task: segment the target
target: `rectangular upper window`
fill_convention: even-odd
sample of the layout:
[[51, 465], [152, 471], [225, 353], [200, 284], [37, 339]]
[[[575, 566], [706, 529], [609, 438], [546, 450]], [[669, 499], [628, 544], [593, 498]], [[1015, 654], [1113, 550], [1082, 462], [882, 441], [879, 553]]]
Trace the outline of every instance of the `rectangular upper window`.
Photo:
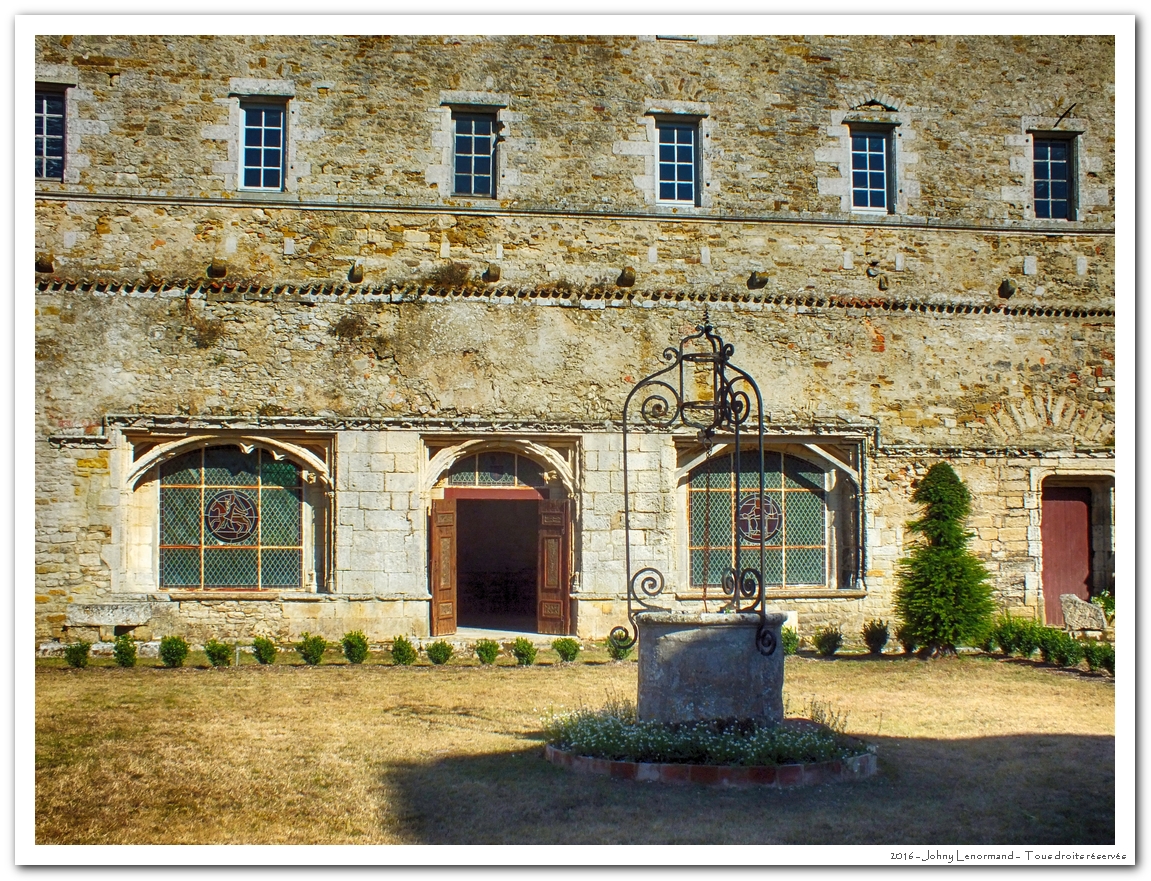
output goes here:
[[1034, 186], [1034, 210], [1036, 219], [1056, 219], [1075, 220], [1074, 201], [1074, 140], [1070, 138], [1054, 138], [1035, 135], [1033, 168]]
[[495, 197], [495, 171], [499, 124], [496, 113], [453, 112], [454, 157], [453, 162], [454, 178], [453, 193], [457, 195]]
[[241, 102], [242, 126], [241, 186], [246, 189], [258, 189], [279, 191], [283, 189], [285, 172], [285, 131], [286, 107], [282, 104]]
[[61, 91], [36, 90], [36, 104], [34, 125], [35, 129], [35, 176], [39, 178], [59, 180], [63, 180], [65, 148], [65, 93]]
[[894, 209], [894, 187], [892, 133], [890, 129], [861, 129], [851, 126], [852, 209], [858, 211], [880, 212], [889, 213]]
[[699, 175], [698, 124], [657, 120], [656, 125], [658, 136], [658, 197], [660, 201], [684, 202], [694, 205], [699, 205]]

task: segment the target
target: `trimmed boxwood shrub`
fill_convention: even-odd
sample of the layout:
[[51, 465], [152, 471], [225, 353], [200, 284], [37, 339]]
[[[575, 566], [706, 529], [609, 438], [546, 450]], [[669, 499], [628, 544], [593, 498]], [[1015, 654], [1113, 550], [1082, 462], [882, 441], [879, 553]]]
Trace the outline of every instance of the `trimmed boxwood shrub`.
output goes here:
[[414, 664], [418, 657], [418, 650], [406, 637], [401, 635], [396, 637], [393, 642], [391, 650], [393, 661], [396, 665], [407, 666]]
[[838, 627], [827, 626], [819, 629], [815, 632], [813, 640], [817, 653], [824, 657], [832, 657], [842, 645], [843, 636]]
[[500, 646], [495, 640], [487, 639], [480, 639], [475, 643], [474, 648], [475, 653], [479, 659], [481, 665], [491, 665], [495, 663], [500, 651]]
[[369, 652], [368, 640], [362, 631], [357, 630], [345, 634], [341, 641], [344, 654], [349, 663], [355, 665], [362, 664], [367, 657]]
[[165, 636], [160, 640], [159, 655], [164, 666], [171, 668], [176, 668], [182, 666], [188, 654], [189, 648], [188, 644], [182, 636]]
[[113, 654], [116, 664], [121, 667], [134, 667], [137, 662], [137, 652], [135, 641], [127, 634], [122, 634], [115, 639], [113, 649]]
[[321, 636], [304, 632], [301, 636], [300, 642], [295, 645], [296, 650], [307, 665], [312, 666], [320, 664], [327, 647], [327, 641]]
[[609, 656], [613, 661], [622, 661], [628, 659], [635, 645], [621, 646], [611, 639], [607, 640], [607, 648]]
[[256, 637], [253, 641], [253, 652], [256, 659], [259, 664], [264, 665], [273, 664], [276, 658], [278, 650], [275, 644], [269, 639], [265, 637]]
[[889, 632], [887, 622], [880, 620], [871, 620], [866, 623], [862, 629], [861, 634], [864, 642], [867, 646], [870, 654], [877, 655], [881, 654], [889, 639]]
[[83, 668], [87, 666], [89, 661], [89, 653], [91, 646], [90, 642], [82, 641], [78, 641], [66, 645], [64, 652], [65, 659], [69, 666], [75, 668]]
[[553, 640], [552, 645], [553, 649], [563, 662], [570, 663], [574, 661], [580, 652], [580, 646], [577, 640], [569, 637]]
[[785, 656], [793, 655], [797, 653], [799, 646], [799, 638], [797, 632], [792, 628], [786, 627], [781, 629], [781, 642]]
[[218, 641], [213, 638], [207, 641], [204, 646], [205, 653], [210, 664], [214, 667], [229, 666], [233, 652], [232, 647]]
[[1083, 640], [1082, 645], [1082, 650], [1089, 667], [1093, 671], [1103, 668], [1114, 674], [1114, 649], [1111, 644], [1094, 640]]
[[511, 653], [515, 658], [519, 666], [529, 666], [535, 663], [537, 653], [537, 649], [531, 641], [525, 637], [518, 637], [513, 643], [511, 647]]
[[436, 665], [441, 665], [445, 664], [450, 660], [454, 653], [453, 647], [443, 640], [439, 640], [426, 646], [425, 652], [429, 660]]
[[970, 510], [970, 493], [950, 465], [940, 462], [931, 467], [912, 495], [912, 501], [924, 506], [922, 517], [908, 524], [908, 530], [921, 534], [927, 540], [899, 562], [898, 583], [894, 599], [894, 609], [925, 656], [955, 655], [958, 645], [981, 645], [991, 627], [991, 616], [994, 610], [988, 574], [982, 562], [966, 548], [970, 535], [963, 527]]

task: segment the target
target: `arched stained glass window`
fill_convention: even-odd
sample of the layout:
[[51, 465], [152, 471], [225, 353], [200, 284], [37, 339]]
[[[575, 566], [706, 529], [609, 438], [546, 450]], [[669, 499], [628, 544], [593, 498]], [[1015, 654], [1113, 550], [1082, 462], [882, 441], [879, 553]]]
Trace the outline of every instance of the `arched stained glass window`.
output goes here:
[[231, 589], [300, 588], [302, 581], [302, 507], [303, 491], [300, 467], [285, 459], [277, 460], [268, 452], [258, 448], [246, 453], [234, 446], [217, 446], [191, 451], [160, 465], [160, 586], [170, 588], [222, 588]]
[[450, 468], [447, 485], [455, 487], [527, 487], [543, 489], [547, 486], [542, 468], [534, 461], [524, 456], [508, 452], [492, 451], [462, 458]]
[[696, 587], [718, 587], [735, 560], [734, 525], [737, 518], [753, 540], [742, 545], [741, 565], [758, 565], [759, 534], [762, 529], [766, 550], [764, 578], [766, 586], [826, 585], [828, 556], [826, 474], [820, 466], [778, 451], [764, 451], [764, 498], [759, 501], [758, 451], [741, 452], [738, 480], [731, 454], [715, 457], [692, 470], [688, 483], [691, 584]]

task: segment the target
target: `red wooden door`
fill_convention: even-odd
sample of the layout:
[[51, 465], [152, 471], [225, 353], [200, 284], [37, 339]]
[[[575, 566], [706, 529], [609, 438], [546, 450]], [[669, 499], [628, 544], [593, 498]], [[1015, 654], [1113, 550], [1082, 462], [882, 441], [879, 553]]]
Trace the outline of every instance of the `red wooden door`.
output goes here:
[[457, 518], [456, 499], [432, 500], [431, 559], [431, 636], [441, 636], [455, 633], [457, 626]]
[[1043, 548], [1043, 589], [1046, 622], [1048, 626], [1062, 627], [1064, 622], [1060, 597], [1064, 594], [1073, 594], [1087, 601], [1090, 595], [1091, 571], [1090, 515], [1091, 492], [1087, 487], [1044, 487], [1042, 494], [1041, 533]]
[[544, 499], [539, 502], [539, 550], [537, 568], [537, 629], [539, 633], [564, 635], [568, 633], [569, 625], [568, 571], [568, 514], [569, 506], [567, 500], [554, 500]]

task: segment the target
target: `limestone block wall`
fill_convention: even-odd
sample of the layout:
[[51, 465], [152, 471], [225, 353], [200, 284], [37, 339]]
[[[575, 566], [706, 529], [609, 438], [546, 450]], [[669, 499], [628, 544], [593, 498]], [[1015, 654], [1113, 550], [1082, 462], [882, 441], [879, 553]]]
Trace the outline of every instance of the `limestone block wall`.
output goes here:
[[386, 431], [341, 431], [336, 437], [336, 492], [334, 501], [337, 509], [333, 593], [395, 597], [426, 597], [426, 526], [427, 506], [419, 490], [421, 467], [419, 432], [390, 429]]

